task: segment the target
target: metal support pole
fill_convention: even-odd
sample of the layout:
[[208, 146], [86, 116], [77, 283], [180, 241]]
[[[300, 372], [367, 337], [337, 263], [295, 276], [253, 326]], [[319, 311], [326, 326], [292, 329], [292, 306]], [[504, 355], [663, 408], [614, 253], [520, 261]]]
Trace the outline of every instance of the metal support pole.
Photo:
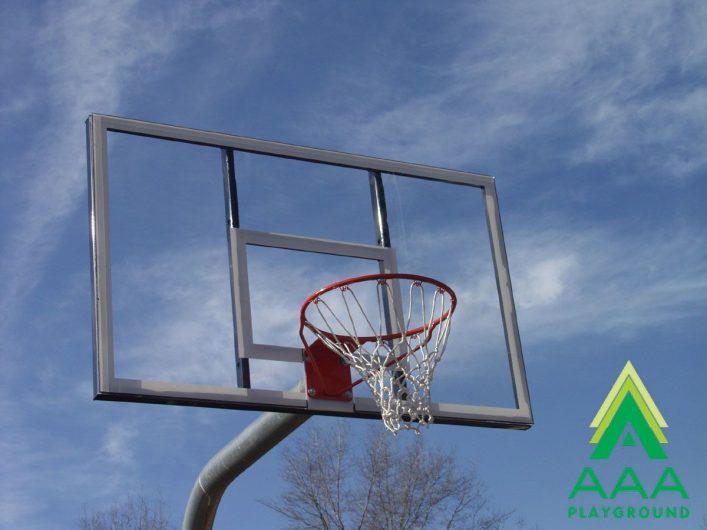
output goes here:
[[376, 230], [377, 242], [378, 246], [389, 248], [391, 247], [387, 215], [387, 209], [381, 172], [377, 171], [369, 171], [369, 179], [371, 198], [374, 217], [374, 222]]
[[[222, 148], [222, 169], [223, 173], [227, 231], [229, 263], [231, 282], [232, 307], [236, 308], [235, 292], [233, 284], [234, 278], [232, 273], [233, 269], [233, 265], [230, 261], [233, 255], [232, 250], [233, 242], [230, 228], [240, 228], [240, 220], [238, 202], [237, 185], [235, 171], [235, 157], [233, 148]], [[236, 335], [234, 337], [237, 383], [238, 387], [243, 388], [251, 388], [250, 376], [249, 359], [241, 356], [238, 351], [238, 340]], [[237, 328], [238, 324], [235, 317], [235, 309], [233, 312], [233, 319], [234, 333]]]
[[[377, 245], [381, 247], [391, 248], [391, 244], [388, 223], [387, 212], [387, 208], [381, 172], [370, 170], [369, 177], [370, 192], [374, 223], [376, 234]], [[388, 299], [383, 297], [385, 321], [388, 334], [392, 332]], [[384, 272], [382, 262], [380, 272]]]
[[[387, 212], [387, 207], [382, 176], [380, 171], [371, 170], [369, 173], [369, 180], [371, 200], [374, 218], [374, 223], [376, 231], [377, 244], [382, 247], [391, 248], [391, 243]], [[386, 327], [389, 333], [392, 331], [390, 313], [390, 303], [386, 297], [383, 301]], [[399, 386], [406, 386], [404, 374], [403, 370], [395, 370], [394, 377], [396, 392]], [[401, 397], [406, 400], [407, 396], [405, 392]]]
[[241, 433], [215, 455], [210, 460], [202, 470], [193, 487], [185, 512], [182, 526], [182, 530], [211, 530], [214, 522], [219, 503], [227, 487], [243, 472], [311, 417], [306, 414], [295, 414], [267, 412], [262, 414]]

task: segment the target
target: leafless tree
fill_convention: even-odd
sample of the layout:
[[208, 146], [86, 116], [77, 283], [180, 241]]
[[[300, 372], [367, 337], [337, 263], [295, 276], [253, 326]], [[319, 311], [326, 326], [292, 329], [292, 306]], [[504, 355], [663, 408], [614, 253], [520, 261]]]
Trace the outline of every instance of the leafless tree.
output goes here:
[[79, 530], [170, 530], [174, 528], [165, 512], [164, 502], [160, 499], [151, 500], [141, 495], [136, 496], [130, 496], [124, 501], [104, 511], [89, 513], [84, 509], [84, 514], [79, 521]]
[[419, 530], [429, 528], [496, 530], [508, 523], [512, 512], [494, 511], [489, 506], [484, 487], [474, 469], [460, 462], [454, 453], [426, 448], [423, 437], [419, 436], [412, 441], [402, 441], [386, 432], [370, 431], [369, 435], [352, 449], [349, 433], [342, 423], [328, 433], [317, 427], [310, 428], [283, 452], [283, 478], [287, 488], [279, 500], [263, 504], [283, 515], [294, 529]]

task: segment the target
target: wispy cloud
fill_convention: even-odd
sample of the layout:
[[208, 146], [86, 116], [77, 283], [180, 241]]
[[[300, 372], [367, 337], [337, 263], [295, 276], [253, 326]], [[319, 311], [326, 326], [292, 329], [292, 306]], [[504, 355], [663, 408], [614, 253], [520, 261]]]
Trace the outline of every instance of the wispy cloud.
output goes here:
[[[11, 18], [22, 26], [3, 32], [1, 65], [12, 90], [3, 90], [0, 111], [7, 128], [2, 147], [13, 156], [5, 158], [0, 177], [3, 183], [1, 251], [0, 334], [3, 340], [0, 400], [0, 473], [6, 485], [0, 496], [0, 525], [4, 528], [56, 528], [65, 526], [51, 507], [75, 505], [95, 497], [115, 494], [118, 487], [139, 486], [140, 470], [132, 456], [141, 419], [103, 421], [95, 431], [85, 422], [80, 442], [71, 438], [90, 395], [84, 382], [88, 372], [57, 375], [52, 361], [33, 371], [16, 340], [28, 334], [24, 313], [34, 286], [45, 280], [51, 256], [63, 242], [64, 231], [76, 213], [85, 210], [86, 158], [83, 123], [90, 112], [119, 113], [136, 93], [135, 89], [165, 71], [165, 64], [195, 31], [211, 31], [224, 35], [224, 29], [267, 17], [273, 2], [248, 2], [214, 8], [209, 1], [156, 4], [131, 1], [103, 1], [88, 3], [77, 1], [16, 4], [0, 11], [16, 10]], [[41, 399], [15, 391], [35, 383], [41, 385]], [[34, 308], [35, 312], [51, 311], [50, 320], [62, 312], [52, 305]], [[76, 350], [60, 359], [64, 368], [74, 362]], [[52, 262], [52, 272], [68, 267], [65, 255], [61, 265]], [[64, 270], [53, 278], [65, 278], [72, 272]], [[81, 385], [80, 395], [65, 391]], [[22, 381], [13, 379], [19, 372], [23, 375]], [[61, 414], [63, 424], [53, 423]], [[60, 325], [52, 330], [60, 335]]]
[[[636, 233], [572, 227], [536, 226], [532, 232], [524, 231], [507, 233], [516, 304], [524, 344], [534, 350], [539, 344], [590, 335], [628, 337], [650, 327], [665, 326], [706, 311], [707, 275], [704, 237], [687, 230], [670, 233]], [[172, 381], [232, 385], [234, 376], [231, 313], [224, 248], [195, 250], [185, 257], [165, 255], [138, 266], [116, 271], [116, 281], [126, 281], [125, 292], [143, 292], [155, 298], [154, 307], [142, 303], [139, 322], [120, 331], [129, 340], [116, 349], [135, 376]], [[495, 279], [490, 257], [479, 249], [467, 256], [464, 245], [451, 244], [443, 252], [446, 262], [456, 264], [445, 271], [444, 279], [457, 293], [460, 303], [455, 315], [445, 368], [469, 363], [469, 354], [485, 366], [503, 368], [506, 357]], [[279, 261], [268, 261], [261, 258], [250, 262], [251, 269], [259, 272], [251, 288], [253, 319], [263, 343], [297, 346], [297, 311], [310, 286], [353, 275], [349, 267], [327, 270]], [[253, 367], [258, 386], [281, 389], [302, 377], [301, 366], [290, 363], [268, 363], [255, 361]], [[458, 236], [446, 229], [438, 234], [429, 231], [417, 240], [416, 251], [440, 256], [440, 242], [468, 241], [468, 234]], [[403, 262], [410, 257], [403, 254], [398, 257]]]
[[[538, 152], [554, 164], [613, 163], [628, 156], [637, 157], [633, 166], [617, 176], [623, 179], [693, 177], [707, 162], [702, 146], [706, 144], [704, 90], [700, 87], [707, 56], [707, 38], [702, 28], [707, 20], [707, 7], [699, 1], [677, 5], [656, 1], [627, 4], [603, 1], [580, 5], [548, 0], [529, 4], [519, 2], [464, 5], [446, 10], [450, 26], [445, 30], [446, 52], [433, 68], [402, 53], [379, 74], [386, 80], [396, 75], [399, 89], [391, 99], [389, 90], [378, 91], [375, 84], [368, 85], [365, 102], [337, 109], [328, 116], [339, 116], [325, 133], [337, 135], [349, 150], [448, 166], [480, 169], [498, 166], [511, 151], [519, 161], [525, 149], [532, 151], [536, 165]], [[329, 88], [337, 91], [356, 90], [360, 101], [362, 88], [357, 82], [344, 83], [337, 77]], [[371, 71], [353, 71], [351, 77], [371, 77]], [[411, 83], [422, 88], [409, 94], [403, 87]], [[389, 105], [378, 105], [383, 98]]]
[[632, 234], [594, 230], [566, 232], [557, 228], [511, 236], [515, 243], [510, 252], [519, 317], [526, 342], [533, 344], [581, 335], [610, 334], [616, 337], [628, 337], [649, 327], [669, 326], [677, 321], [703, 314], [707, 308], [707, 259], [703, 235], [687, 231]]
[[41, 508], [41, 504], [32, 491], [32, 484], [27, 475], [27, 470], [35, 469], [41, 465], [39, 454], [32, 455], [27, 449], [29, 442], [27, 435], [17, 429], [18, 421], [14, 413], [15, 407], [11, 406], [9, 402], [2, 400], [0, 404], [0, 424], [3, 434], [0, 438], [0, 454], [4, 456], [0, 462], [0, 472], [6, 481], [6, 486], [0, 495], [0, 525], [7, 528], [16, 527], [31, 514]]
[[187, 254], [167, 252], [148, 257], [138, 262], [116, 263], [114, 270], [114, 291], [115, 345], [118, 376], [145, 379], [232, 386], [235, 382], [235, 367], [232, 317], [226, 245], [222, 246], [217, 248], [191, 248]]
[[[1, 332], [6, 331], [16, 317], [23, 297], [41, 280], [46, 260], [59, 242], [68, 216], [84, 205], [80, 199], [86, 187], [84, 120], [90, 112], [113, 113], [124, 103], [126, 89], [157, 74], [159, 62], [181, 45], [180, 39], [191, 32], [211, 28], [216, 31], [224, 26], [266, 16], [273, 3], [254, 2], [217, 10], [206, 10], [211, 2], [181, 3], [169, 9], [159, 10], [135, 1], [116, 2], [104, 1], [88, 5], [82, 2], [48, 3], [39, 17], [42, 21], [35, 44], [34, 60], [46, 77], [46, 90], [42, 94], [46, 118], [23, 155], [27, 160], [14, 169], [22, 168], [24, 186], [18, 195], [0, 262], [2, 277], [7, 278], [0, 301]], [[22, 109], [22, 99], [8, 102], [9, 109]]]
[[20, 113], [27, 110], [33, 102], [34, 98], [32, 94], [23, 94], [0, 103], [0, 115], [6, 116], [4, 115]]
[[[0, 426], [2, 434], [0, 438], [0, 473], [6, 486], [0, 494], [0, 525], [4, 528], [58, 528], [51, 518], [43, 520], [42, 514], [47, 514], [58, 495], [66, 502], [75, 503], [103, 495], [117, 493], [117, 484], [124, 483], [131, 478], [137, 484], [136, 471], [130, 445], [135, 433], [131, 422], [115, 418], [105, 431], [102, 447], [92, 447], [92, 442], [78, 443], [63, 434], [45, 432], [39, 424], [52, 421], [45, 416], [47, 403], [43, 402], [39, 408], [30, 402], [15, 399], [13, 402], [0, 401]], [[80, 403], [74, 402], [74, 410], [81, 410], [84, 400]], [[53, 409], [49, 414], [57, 414]]]
[[[506, 232], [509, 260], [522, 341], [526, 347], [537, 353], [541, 345], [584, 336], [592, 336], [620, 340], [631, 337], [650, 328], [665, 327], [707, 313], [707, 255], [704, 235], [689, 228], [637, 232], [616, 229], [573, 226], [556, 220], [554, 224], [532, 224], [524, 229]], [[480, 251], [484, 247], [474, 246], [475, 252], [467, 254], [464, 249], [469, 246], [468, 234], [447, 230], [430, 230], [416, 241], [420, 255], [443, 256], [445, 261], [457, 265], [444, 271], [444, 280], [457, 292], [460, 302], [455, 314], [445, 364], [440, 369], [452, 377], [451, 367], [469, 363], [470, 355], [479, 366], [504, 368], [506, 360], [497, 290], [489, 256]], [[438, 250], [440, 241], [456, 241], [461, 243]]]
[[134, 464], [134, 452], [132, 446], [139, 433], [134, 426], [124, 422], [109, 425], [108, 429], [104, 436], [101, 451], [102, 454], [109, 464], [116, 464], [125, 465]]
[[[233, 342], [233, 326], [226, 246], [225, 242], [217, 247], [191, 247], [188, 253], [164, 252], [115, 264], [113, 272], [114, 298], [114, 329], [117, 376], [189, 383], [231, 386], [235, 384], [235, 350]], [[309, 255], [314, 261], [301, 259], [295, 263], [268, 259], [264, 255], [249, 256], [251, 303], [254, 338], [255, 343], [301, 347], [298, 331], [300, 306], [307, 295], [337, 279], [373, 271], [376, 267], [370, 262], [362, 260], [346, 260], [325, 270], [319, 267], [314, 254]], [[254, 387], [278, 389], [289, 388], [303, 377], [302, 364], [253, 360], [252, 366]]]

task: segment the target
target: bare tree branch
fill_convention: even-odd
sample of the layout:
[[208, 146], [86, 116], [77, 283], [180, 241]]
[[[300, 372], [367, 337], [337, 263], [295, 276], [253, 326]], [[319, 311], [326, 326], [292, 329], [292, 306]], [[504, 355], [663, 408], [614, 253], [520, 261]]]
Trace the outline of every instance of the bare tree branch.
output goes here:
[[88, 513], [84, 507], [84, 513], [79, 522], [79, 530], [170, 530], [174, 528], [165, 512], [164, 502], [160, 499], [152, 501], [141, 495], [128, 497], [124, 502], [118, 504], [107, 510]]
[[287, 488], [279, 500], [263, 503], [287, 518], [292, 528], [304, 528], [376, 530], [420, 530], [430, 528], [497, 530], [504, 528], [513, 512], [490, 510], [484, 487], [473, 467], [461, 465], [454, 453], [426, 448], [422, 436], [407, 442], [382, 431], [371, 430], [365, 440], [353, 450], [350, 445], [350, 433], [343, 422], [325, 436], [318, 427], [310, 428], [284, 451], [282, 476]]

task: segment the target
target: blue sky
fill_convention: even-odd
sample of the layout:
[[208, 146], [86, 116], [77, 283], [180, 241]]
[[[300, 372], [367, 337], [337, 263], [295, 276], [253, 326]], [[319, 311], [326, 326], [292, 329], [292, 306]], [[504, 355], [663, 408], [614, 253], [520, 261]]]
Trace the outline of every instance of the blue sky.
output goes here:
[[[84, 120], [91, 111], [496, 175], [536, 425], [527, 433], [434, 425], [425, 435], [431, 444], [457, 449], [463, 460], [476, 463], [496, 506], [513, 509], [540, 528], [694, 528], [707, 509], [705, 352], [707, 301], [707, 182], [707, 7], [699, 2], [596, 2], [581, 4], [544, 0], [537, 2], [406, 4], [395, 2], [4, 2], [0, 8], [0, 156], [0, 360], [0, 477], [0, 528], [72, 528], [84, 507], [101, 509], [131, 491], [159, 492], [178, 522], [200, 467], [258, 414], [92, 401], [91, 333]], [[566, 520], [567, 496], [591, 452], [589, 423], [625, 362], [631, 359], [668, 423], [668, 455], [690, 495], [691, 520], [672, 526], [662, 522], [591, 524]], [[282, 526], [283, 521], [256, 502], [278, 493], [276, 450], [234, 482], [222, 502], [215, 528]], [[204, 273], [181, 298], [212, 309], [211, 318], [225, 325], [230, 317], [208, 302], [224, 278]], [[648, 476], [655, 470], [623, 447], [622, 458], [601, 469], [612, 477], [630, 460]], [[212, 262], [211, 247], [201, 244], [179, 257], [197, 264]], [[161, 274], [165, 263], [154, 260], [136, 281]], [[216, 198], [184, 191], [205, 212]], [[203, 330], [191, 329], [188, 340], [203, 340]], [[225, 346], [210, 335], [216, 351]], [[198, 359], [190, 372], [200, 376]], [[357, 433], [369, 424], [357, 421]]]

